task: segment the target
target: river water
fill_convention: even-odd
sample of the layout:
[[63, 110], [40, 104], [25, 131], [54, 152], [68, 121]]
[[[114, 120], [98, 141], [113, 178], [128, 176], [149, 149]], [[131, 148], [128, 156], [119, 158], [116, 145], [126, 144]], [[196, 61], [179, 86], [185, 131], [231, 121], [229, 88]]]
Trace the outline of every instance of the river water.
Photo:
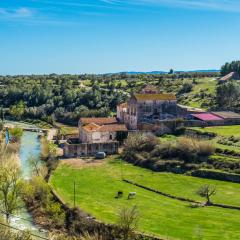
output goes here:
[[[39, 158], [41, 153], [41, 147], [37, 132], [30, 132], [24, 131], [23, 135], [21, 139], [19, 156], [23, 178], [27, 180], [31, 177], [31, 168], [29, 162], [29, 158], [31, 157], [35, 157]], [[47, 235], [48, 234], [37, 226], [33, 224], [32, 217], [29, 213], [28, 213], [26, 208], [23, 208], [17, 212], [11, 219], [11, 226], [18, 228], [18, 229], [30, 231], [33, 234], [42, 237], [46, 237]], [[36, 239], [38, 239], [37, 236]]]

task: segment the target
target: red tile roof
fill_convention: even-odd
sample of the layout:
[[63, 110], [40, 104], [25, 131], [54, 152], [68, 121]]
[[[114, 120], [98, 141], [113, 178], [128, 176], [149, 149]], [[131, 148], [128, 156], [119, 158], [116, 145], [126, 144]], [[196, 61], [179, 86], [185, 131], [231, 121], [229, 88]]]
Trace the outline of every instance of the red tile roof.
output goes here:
[[114, 124], [110, 125], [104, 125], [98, 130], [101, 132], [124, 132], [128, 131], [125, 125], [123, 124]]
[[112, 124], [100, 126], [96, 124], [92, 123], [90, 124], [89, 124], [83, 127], [84, 130], [90, 132], [115, 132], [124, 131], [122, 132], [128, 131], [125, 125], [123, 124]]
[[198, 114], [191, 114], [192, 116], [200, 120], [205, 121], [218, 121], [223, 120], [223, 119], [213, 114], [209, 113], [202, 113]]
[[222, 77], [221, 79], [220, 77], [220, 81], [227, 81], [231, 79], [239, 79], [239, 74], [236, 72], [232, 72], [228, 74], [227, 75]]
[[96, 131], [100, 128], [102, 127], [94, 123], [90, 123], [90, 124], [84, 126], [83, 129], [89, 132]]
[[115, 117], [113, 118], [80, 118], [81, 125], [82, 124], [84, 125], [92, 123], [99, 125], [112, 124], [113, 124], [117, 123], [117, 119]]

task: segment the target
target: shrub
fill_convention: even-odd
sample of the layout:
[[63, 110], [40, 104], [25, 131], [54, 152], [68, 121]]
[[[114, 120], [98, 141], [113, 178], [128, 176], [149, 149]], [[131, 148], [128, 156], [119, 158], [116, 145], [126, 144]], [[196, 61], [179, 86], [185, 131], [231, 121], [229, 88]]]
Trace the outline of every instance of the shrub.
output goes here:
[[21, 137], [22, 137], [23, 133], [23, 129], [19, 128], [13, 128], [9, 130], [10, 135], [12, 139], [12, 141], [17, 142], [19, 142]]
[[47, 204], [45, 212], [51, 217], [51, 219], [56, 227], [62, 227], [60, 226], [64, 225], [65, 221], [65, 214], [63, 210], [62, 209], [60, 204], [52, 201], [51, 201]]
[[126, 151], [144, 151], [148, 152], [153, 150], [156, 145], [159, 144], [159, 139], [157, 138], [153, 135], [150, 135], [138, 133], [137, 134], [133, 134], [129, 135], [126, 141], [125, 140], [124, 149]]

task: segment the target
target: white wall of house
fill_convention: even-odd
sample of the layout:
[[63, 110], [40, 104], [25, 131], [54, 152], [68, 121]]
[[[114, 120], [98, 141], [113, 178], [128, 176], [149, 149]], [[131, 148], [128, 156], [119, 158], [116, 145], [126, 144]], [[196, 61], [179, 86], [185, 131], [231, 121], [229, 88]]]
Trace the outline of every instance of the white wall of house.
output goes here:
[[116, 132], [101, 132], [95, 131], [91, 132], [85, 131], [83, 128], [80, 134], [80, 142], [85, 143], [89, 143], [108, 142], [116, 140]]

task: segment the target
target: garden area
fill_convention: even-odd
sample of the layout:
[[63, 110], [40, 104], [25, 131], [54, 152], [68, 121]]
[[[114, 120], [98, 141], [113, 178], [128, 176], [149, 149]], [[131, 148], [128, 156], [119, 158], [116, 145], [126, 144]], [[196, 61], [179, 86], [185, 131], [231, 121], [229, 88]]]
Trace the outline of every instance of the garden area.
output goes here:
[[[212, 199], [213, 202], [239, 206], [240, 198], [239, 185], [233, 183], [204, 179], [170, 173], [160, 173], [134, 166], [122, 161], [118, 158], [110, 158], [104, 162], [97, 164], [79, 166], [63, 161], [54, 172], [50, 180], [50, 185], [66, 203], [72, 206], [74, 205], [73, 188], [74, 180], [76, 184], [76, 206], [100, 220], [109, 223], [116, 223], [118, 214], [121, 208], [125, 206], [137, 206], [140, 214], [138, 228], [138, 230], [144, 232], [169, 239], [236, 239], [240, 237], [238, 220], [240, 216], [240, 211], [220, 208], [216, 207], [193, 207], [190, 203], [172, 199], [122, 181], [122, 177], [151, 188], [177, 196], [185, 197], [204, 202], [205, 200], [196, 193], [201, 186], [205, 184], [210, 184], [216, 186], [216, 194]], [[128, 194], [131, 192], [136, 192], [135, 198], [128, 200]], [[119, 190], [123, 192], [123, 197], [119, 198], [115, 198]]]

